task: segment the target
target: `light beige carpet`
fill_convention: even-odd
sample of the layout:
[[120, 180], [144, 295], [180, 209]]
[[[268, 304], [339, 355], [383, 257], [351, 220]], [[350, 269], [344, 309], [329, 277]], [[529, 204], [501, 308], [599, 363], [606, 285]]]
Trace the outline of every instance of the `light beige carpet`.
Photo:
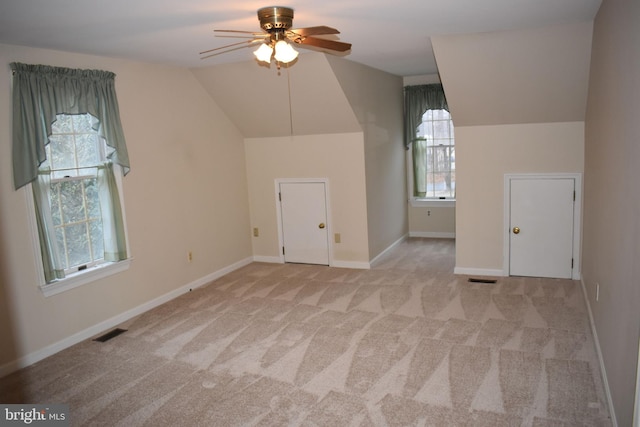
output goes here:
[[608, 414], [581, 288], [577, 281], [528, 278], [497, 278], [496, 284], [470, 283], [467, 276], [453, 275], [454, 242], [440, 239], [410, 239], [401, 244], [371, 270], [344, 269], [310, 265], [254, 263], [119, 326], [129, 331], [104, 343], [88, 340], [0, 380], [0, 403], [69, 403], [72, 425], [227, 426], [610, 426]]

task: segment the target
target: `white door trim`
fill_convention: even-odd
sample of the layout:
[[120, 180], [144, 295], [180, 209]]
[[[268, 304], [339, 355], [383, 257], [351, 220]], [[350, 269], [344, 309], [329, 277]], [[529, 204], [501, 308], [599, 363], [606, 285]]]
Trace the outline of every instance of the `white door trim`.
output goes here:
[[282, 227], [282, 210], [279, 195], [281, 183], [323, 183], [325, 187], [325, 203], [327, 214], [327, 224], [326, 222], [328, 237], [328, 249], [329, 267], [334, 265], [332, 238], [329, 236], [333, 236], [332, 229], [332, 213], [330, 203], [330, 199], [329, 178], [275, 178], [275, 199], [277, 219], [278, 237], [278, 255], [280, 263], [285, 263], [285, 257], [282, 250], [284, 243], [284, 235]]
[[582, 173], [550, 173], [548, 174], [504, 174], [504, 193], [503, 198], [504, 202], [503, 213], [503, 276], [509, 276], [510, 254], [510, 186], [511, 180], [524, 179], [574, 179], [575, 185], [575, 196], [573, 226], [573, 246], [574, 262], [572, 272], [572, 280], [580, 280], [581, 276], [581, 219], [582, 197]]

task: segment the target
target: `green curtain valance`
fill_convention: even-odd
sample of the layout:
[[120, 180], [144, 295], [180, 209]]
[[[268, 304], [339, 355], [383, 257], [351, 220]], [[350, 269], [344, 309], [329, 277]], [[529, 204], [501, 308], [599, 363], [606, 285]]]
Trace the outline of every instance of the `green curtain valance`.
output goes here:
[[57, 114], [90, 114], [97, 118], [94, 128], [98, 133], [114, 151], [109, 157], [111, 161], [122, 166], [125, 174], [129, 171], [130, 166], [115, 90], [115, 74], [109, 71], [73, 69], [43, 65], [10, 63], [13, 74], [13, 152], [14, 184], [17, 189], [36, 179], [38, 175], [38, 168], [46, 159], [45, 147]]
[[405, 120], [405, 147], [407, 150], [415, 138], [416, 130], [422, 121], [422, 117], [427, 110], [432, 109], [443, 109], [449, 111], [449, 109], [442, 84], [428, 84], [424, 85], [406, 86], [404, 90], [405, 94], [404, 98], [405, 108], [404, 116]]

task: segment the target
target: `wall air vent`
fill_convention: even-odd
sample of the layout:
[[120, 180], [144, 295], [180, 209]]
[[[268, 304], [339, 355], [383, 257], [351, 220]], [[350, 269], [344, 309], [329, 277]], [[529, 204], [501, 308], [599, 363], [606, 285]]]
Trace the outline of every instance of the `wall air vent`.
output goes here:
[[470, 278], [469, 277], [468, 282], [481, 283], [486, 283], [490, 284], [495, 283], [498, 281], [495, 279], [488, 279], [474, 278]]

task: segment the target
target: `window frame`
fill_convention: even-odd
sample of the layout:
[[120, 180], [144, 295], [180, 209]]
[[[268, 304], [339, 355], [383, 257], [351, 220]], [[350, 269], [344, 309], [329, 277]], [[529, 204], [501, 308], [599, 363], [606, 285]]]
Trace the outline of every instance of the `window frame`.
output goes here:
[[[81, 182], [87, 179], [97, 179], [99, 166], [107, 161], [106, 141], [101, 137], [95, 129], [82, 128], [78, 130], [77, 116], [80, 120], [80, 127], [85, 119], [88, 124], [98, 119], [89, 113], [73, 114], [58, 113], [52, 125], [48, 143], [45, 147], [47, 160], [40, 166], [40, 170], [45, 164], [51, 172], [50, 181], [51, 185], [77, 181]], [[52, 144], [54, 137], [70, 137], [73, 141], [73, 150], [74, 166], [69, 166], [57, 168], [53, 159], [57, 156], [53, 154], [54, 149]], [[97, 156], [94, 165], [80, 165], [78, 157], [78, 141], [84, 137], [89, 136], [94, 144], [94, 152]], [[64, 269], [65, 276], [73, 275], [82, 269], [100, 266], [109, 262], [101, 258], [96, 260], [92, 257], [91, 261], [78, 265], [68, 267]], [[67, 122], [70, 129], [60, 131], [58, 120], [63, 125]], [[69, 252], [65, 250], [63, 255], [68, 263], [69, 257]], [[60, 226], [65, 230], [69, 223], [63, 222]], [[83, 222], [88, 223], [91, 218], [85, 218]], [[94, 173], [87, 173], [90, 169]], [[62, 211], [60, 215], [62, 221]], [[88, 201], [84, 198], [83, 202]]]
[[61, 293], [99, 280], [128, 269], [133, 259], [130, 250], [128, 231], [124, 199], [122, 180], [123, 174], [122, 168], [119, 164], [114, 164], [114, 172], [122, 213], [127, 253], [127, 259], [115, 262], [111, 262], [107, 261], [67, 275], [65, 278], [56, 280], [50, 283], [46, 282], [43, 269], [43, 263], [40, 248], [40, 243], [33, 196], [32, 184], [28, 184], [23, 187], [25, 195], [27, 213], [27, 217], [34, 255], [34, 263], [37, 276], [37, 284], [45, 297], [56, 295]]
[[456, 199], [454, 198], [444, 199], [414, 197], [413, 168], [413, 156], [412, 149], [408, 148], [406, 156], [407, 172], [407, 184], [409, 204], [413, 207], [455, 207], [456, 203]]
[[[414, 169], [413, 156], [413, 141], [406, 151], [407, 179], [408, 198], [409, 202], [412, 207], [455, 207], [457, 198], [453, 197], [443, 199], [434, 197], [418, 197], [414, 196], [414, 174], [413, 167]], [[430, 110], [435, 110], [432, 108], [428, 108], [423, 115]], [[450, 146], [455, 148], [455, 137], [453, 138], [454, 144]], [[450, 117], [451, 125], [453, 126], [452, 120]]]
[[[86, 175], [66, 176], [63, 178], [51, 178], [51, 185], [55, 184], [62, 183], [78, 181], [79, 182], [83, 181], [87, 179], [97, 179], [97, 172], [96, 175]], [[89, 268], [100, 265], [106, 263], [103, 259], [89, 261], [81, 265], [76, 265], [72, 267], [67, 267], [64, 271], [66, 275], [74, 274], [76, 272], [81, 268]], [[84, 224], [92, 220], [88, 218], [82, 221]], [[68, 225], [64, 224], [60, 227], [67, 227]], [[68, 253], [64, 255], [69, 257]], [[97, 166], [93, 168], [97, 170]], [[88, 168], [82, 168], [85, 169], [90, 169]], [[75, 170], [80, 170], [80, 168]], [[104, 236], [104, 230], [103, 233]]]

